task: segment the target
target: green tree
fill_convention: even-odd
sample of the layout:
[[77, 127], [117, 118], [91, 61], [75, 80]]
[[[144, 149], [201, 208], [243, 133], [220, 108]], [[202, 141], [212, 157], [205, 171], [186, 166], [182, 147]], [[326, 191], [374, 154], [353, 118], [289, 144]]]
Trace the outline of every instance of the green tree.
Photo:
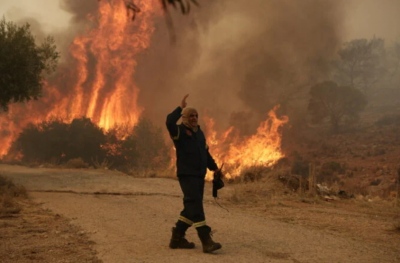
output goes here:
[[358, 118], [358, 114], [365, 109], [367, 102], [365, 95], [356, 88], [349, 86], [338, 86], [334, 81], [325, 81], [312, 86], [310, 90], [310, 98], [308, 106], [308, 110], [312, 116], [312, 120], [316, 123], [320, 123], [324, 120], [328, 119], [331, 125], [332, 131], [335, 132], [339, 131], [340, 126], [345, 118], [355, 122]]
[[41, 96], [44, 78], [44, 73], [49, 73], [54, 71], [59, 57], [53, 38], [49, 36], [45, 39], [41, 45], [36, 44], [28, 23], [22, 26], [18, 26], [12, 22], [7, 22], [4, 17], [0, 22], [0, 107], [7, 112], [9, 103], [16, 102], [22, 102], [36, 99]]

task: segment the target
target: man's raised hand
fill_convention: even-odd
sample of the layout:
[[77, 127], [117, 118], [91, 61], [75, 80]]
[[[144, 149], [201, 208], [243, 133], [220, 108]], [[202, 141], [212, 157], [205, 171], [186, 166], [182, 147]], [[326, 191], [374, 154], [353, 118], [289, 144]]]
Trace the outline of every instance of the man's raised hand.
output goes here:
[[187, 105], [186, 99], [188, 98], [189, 94], [188, 94], [186, 95], [185, 95], [181, 102], [181, 105], [180, 105], [183, 110]]

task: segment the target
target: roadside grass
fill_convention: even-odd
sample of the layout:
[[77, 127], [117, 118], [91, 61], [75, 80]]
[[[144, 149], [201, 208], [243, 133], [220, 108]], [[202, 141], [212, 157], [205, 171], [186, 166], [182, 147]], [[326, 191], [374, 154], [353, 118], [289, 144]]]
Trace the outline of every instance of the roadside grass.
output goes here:
[[[391, 211], [399, 215], [398, 217], [392, 218], [391, 230], [400, 233], [400, 208], [398, 203], [394, 204], [392, 201], [366, 195], [358, 194], [350, 198], [339, 197], [327, 200], [324, 196], [317, 193], [311, 193], [308, 188], [307, 178], [293, 175], [291, 169], [287, 167], [277, 167], [273, 169], [262, 167], [250, 167], [245, 170], [237, 177], [224, 180], [226, 187], [220, 193], [221, 201], [226, 204], [250, 206], [259, 205], [266, 207], [283, 207], [293, 202], [297, 203], [299, 202], [312, 205], [319, 204], [323, 206], [330, 206], [344, 202], [353, 205], [359, 209], [375, 210], [382, 205], [386, 211]], [[8, 216], [19, 213], [21, 209], [20, 201], [27, 197], [27, 192], [24, 187], [16, 185], [8, 178], [0, 174], [0, 217]], [[175, 170], [171, 167], [163, 170], [140, 167], [133, 169], [132, 167], [127, 175], [139, 178], [163, 178], [176, 179]], [[70, 161], [67, 165], [59, 168], [80, 169], [93, 169], [93, 167], [88, 168], [82, 159], [78, 158]]]
[[227, 180], [227, 183], [230, 187], [230, 193], [227, 193], [227, 200], [236, 204], [252, 204], [260, 202], [267, 202], [277, 200], [284, 195], [290, 195], [295, 194], [293, 190], [285, 184], [280, 181], [281, 177], [289, 171], [284, 169], [270, 170], [248, 169], [239, 177]]
[[18, 203], [18, 199], [23, 199], [28, 197], [26, 189], [22, 186], [15, 185], [11, 180], [7, 178], [0, 174], [0, 217], [7, 216], [11, 214], [16, 214], [20, 212], [21, 208]]
[[374, 219], [378, 215], [386, 221], [388, 229], [400, 234], [400, 206], [391, 199], [387, 199], [358, 194], [351, 197], [338, 195], [332, 195], [332, 198], [328, 198], [323, 194], [317, 192], [311, 193], [307, 187], [299, 187], [299, 181], [293, 180], [294, 177], [290, 174], [290, 170], [279, 168], [280, 169], [270, 170], [246, 172], [246, 174], [234, 179], [226, 180], [226, 188], [222, 189], [220, 196], [224, 199], [220, 200], [227, 205], [250, 207], [257, 207], [268, 210], [271, 214], [285, 211], [286, 215], [279, 218], [292, 219], [300, 215], [292, 214], [291, 208], [297, 208], [292, 211], [296, 211], [299, 206], [303, 209], [311, 209], [311, 213], [316, 213], [314, 210], [335, 208], [340, 209], [344, 214], [356, 211], [366, 217], [370, 217]]

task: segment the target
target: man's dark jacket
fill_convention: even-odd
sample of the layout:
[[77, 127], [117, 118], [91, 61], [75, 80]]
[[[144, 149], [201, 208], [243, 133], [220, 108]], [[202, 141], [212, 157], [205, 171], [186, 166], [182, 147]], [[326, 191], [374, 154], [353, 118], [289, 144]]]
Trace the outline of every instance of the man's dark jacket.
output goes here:
[[174, 111], [167, 116], [166, 125], [170, 135], [174, 143], [176, 151], [176, 156], [177, 176], [196, 176], [205, 177], [207, 170], [207, 168], [213, 171], [217, 170], [218, 168], [214, 160], [210, 154], [208, 148], [204, 134], [199, 126], [196, 132], [183, 124], [177, 124], [177, 121], [181, 118], [182, 108], [178, 106]]

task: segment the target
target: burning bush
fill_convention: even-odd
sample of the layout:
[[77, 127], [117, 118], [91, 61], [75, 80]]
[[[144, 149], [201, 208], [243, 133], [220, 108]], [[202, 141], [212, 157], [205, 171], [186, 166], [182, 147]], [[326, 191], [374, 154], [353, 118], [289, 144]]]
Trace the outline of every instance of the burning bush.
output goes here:
[[106, 133], [88, 118], [75, 119], [69, 124], [65, 123], [60, 120], [56, 120], [40, 123], [36, 125], [32, 124], [28, 125], [13, 144], [12, 149], [14, 155], [19, 155], [22, 161], [29, 164], [44, 164], [48, 163], [57, 164], [65, 164], [68, 166], [76, 166], [79, 159], [80, 167], [84, 167], [88, 164], [98, 168], [100, 163], [107, 163], [112, 168], [128, 172], [139, 169], [153, 170], [165, 168], [169, 163], [169, 159], [170, 155], [160, 128], [156, 127], [149, 120], [141, 119], [135, 127], [116, 127]]
[[43, 122], [37, 125], [30, 124], [22, 131], [17, 139], [12, 145], [11, 152], [18, 152], [22, 154], [22, 158], [21, 161], [29, 163], [59, 163], [67, 144], [68, 132], [68, 125], [59, 120], [55, 120], [47, 122]]
[[97, 158], [101, 160], [106, 157], [106, 152], [101, 146], [106, 143], [106, 137], [102, 129], [95, 124], [88, 118], [82, 118], [80, 119], [74, 119], [71, 123], [68, 128], [68, 134], [66, 147], [64, 152], [66, 159], [70, 160], [71, 159], [80, 158], [86, 163], [91, 163], [93, 158]]
[[12, 149], [22, 154], [22, 161], [28, 163], [55, 163], [60, 164], [65, 163], [72, 159], [80, 158], [85, 162], [90, 163], [93, 157], [105, 158], [106, 153], [100, 146], [106, 142], [106, 138], [102, 130], [87, 118], [74, 119], [69, 125], [60, 120], [46, 121], [37, 125], [31, 124], [26, 127], [14, 143]]

